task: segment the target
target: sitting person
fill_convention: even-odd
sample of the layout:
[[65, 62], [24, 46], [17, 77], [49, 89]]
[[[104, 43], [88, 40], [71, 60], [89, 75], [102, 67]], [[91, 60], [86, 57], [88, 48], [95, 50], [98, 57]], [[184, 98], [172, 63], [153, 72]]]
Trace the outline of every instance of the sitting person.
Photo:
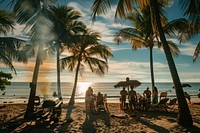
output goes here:
[[146, 110], [147, 103], [147, 99], [141, 95], [139, 93], [138, 96], [138, 105], [139, 109], [144, 110]]
[[53, 97], [57, 97], [58, 96], [56, 92], [53, 92]]
[[153, 104], [157, 104], [158, 102], [158, 92], [157, 87], [154, 87], [153, 92], [153, 96], [152, 94], [153, 99], [152, 102]]
[[187, 98], [189, 102], [190, 103], [192, 102], [190, 101], [191, 99], [190, 95], [186, 92], [184, 92], [185, 98]]
[[102, 95], [99, 91], [97, 95], [96, 106], [101, 105], [105, 104], [104, 103], [103, 93]]

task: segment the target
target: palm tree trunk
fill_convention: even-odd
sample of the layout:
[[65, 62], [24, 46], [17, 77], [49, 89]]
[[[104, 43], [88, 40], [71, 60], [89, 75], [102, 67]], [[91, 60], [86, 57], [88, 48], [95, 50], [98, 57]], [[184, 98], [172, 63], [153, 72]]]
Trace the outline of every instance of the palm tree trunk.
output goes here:
[[153, 62], [153, 47], [151, 43], [150, 48], [150, 64], [151, 78], [152, 88], [152, 93], [155, 85], [154, 80], [154, 75]]
[[80, 60], [79, 59], [77, 66], [76, 71], [74, 84], [72, 94], [70, 100], [68, 104], [69, 105], [73, 106], [75, 102], [75, 96], [78, 79], [78, 76], [80, 64]]
[[38, 51], [37, 55], [36, 62], [33, 75], [32, 82], [30, 84], [30, 89], [31, 87], [28, 103], [27, 108], [25, 113], [24, 118], [28, 118], [32, 116], [30, 115], [33, 114], [34, 110], [34, 100], [36, 93], [36, 89], [38, 77], [39, 69], [41, 63], [41, 59], [43, 47], [43, 45], [39, 45]]
[[158, 4], [157, 0], [151, 0], [151, 6], [152, 10], [156, 17], [156, 23], [160, 36], [161, 41], [163, 44], [163, 46], [166, 57], [171, 74], [175, 88], [178, 101], [179, 114], [178, 117], [178, 123], [182, 126], [189, 127], [193, 125], [193, 123], [189, 108], [188, 107], [181, 84], [178, 73], [176, 69], [176, 67], [173, 59], [167, 42], [164, 34], [160, 20], [158, 5]]
[[57, 84], [58, 96], [60, 100], [62, 100], [61, 89], [60, 76], [60, 55], [59, 46], [56, 46], [57, 54]]

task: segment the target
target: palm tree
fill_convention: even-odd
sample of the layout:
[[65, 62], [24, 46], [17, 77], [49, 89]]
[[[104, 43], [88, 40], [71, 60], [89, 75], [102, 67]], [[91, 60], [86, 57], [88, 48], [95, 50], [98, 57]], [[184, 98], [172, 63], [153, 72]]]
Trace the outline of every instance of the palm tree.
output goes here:
[[168, 45], [164, 34], [160, 19], [158, 4], [157, 0], [151, 0], [150, 3], [151, 6], [150, 6], [152, 10], [151, 14], [155, 14], [155, 21], [156, 27], [158, 30], [161, 41], [163, 44], [163, 46], [166, 57], [171, 74], [175, 88], [178, 101], [179, 105], [178, 103], [179, 112], [178, 119], [178, 123], [183, 126], [189, 127], [193, 125], [193, 121], [191, 116], [190, 111], [188, 107], [181, 84], [179, 76], [173, 59]]
[[[153, 60], [153, 48], [156, 44], [158, 47], [158, 48], [162, 47], [162, 43], [158, 40], [159, 36], [157, 34], [153, 33], [153, 30], [151, 26], [151, 19], [149, 15], [150, 12], [149, 7], [148, 7], [139, 12], [136, 8], [134, 12], [127, 16], [127, 20], [129, 20], [134, 26], [135, 24], [135, 28], [124, 28], [117, 32], [115, 36], [115, 40], [117, 43], [118, 44], [123, 41], [127, 41], [131, 43], [132, 44], [132, 48], [135, 50], [144, 46], [144, 47], [149, 48], [150, 54], [150, 69], [151, 73], [152, 91], [153, 91], [155, 85], [154, 80]], [[179, 50], [176, 46], [172, 41], [168, 41], [168, 43], [170, 47], [170, 49], [174, 56], [177, 56], [179, 52]], [[167, 24], [166, 19], [163, 14], [161, 14], [163, 17], [162, 21], [166, 27], [163, 28], [167, 28], [172, 27], [171, 25], [169, 26], [165, 24], [166, 22]]]
[[53, 23], [54, 26], [52, 28], [53, 33], [55, 34], [55, 38], [53, 41], [55, 45], [54, 46], [54, 47], [56, 50], [57, 71], [57, 82], [58, 96], [61, 101], [62, 99], [61, 91], [60, 78], [60, 53], [63, 52], [66, 46], [69, 47], [73, 40], [71, 40], [72, 33], [76, 33], [80, 31], [85, 29], [85, 25], [81, 22], [76, 20], [78, 20], [81, 16], [81, 13], [77, 11], [75, 11], [73, 7], [66, 6], [62, 6], [58, 7], [52, 7], [51, 9], [53, 16], [50, 18]]
[[30, 41], [32, 45], [31, 49], [29, 49], [30, 53], [36, 53], [32, 51], [35, 49], [33, 47], [37, 47], [37, 52], [36, 50], [37, 55], [36, 60], [32, 81], [30, 85], [31, 88], [27, 107], [26, 112], [24, 117], [26, 118], [30, 116], [34, 111], [34, 99], [36, 92], [36, 90], [38, 75], [40, 64], [42, 63], [43, 55], [42, 53], [43, 49], [45, 43], [49, 43], [54, 38], [45, 38], [45, 37], [47, 33], [50, 37], [50, 31], [52, 24], [49, 20], [48, 16], [50, 16], [51, 12], [49, 11], [49, 7], [54, 4], [55, 4], [56, 0], [47, 1], [39, 0], [30, 0], [32, 1], [24, 0], [18, 0], [17, 1], [9, 0], [11, 1], [10, 3], [14, 5], [13, 11], [15, 14], [17, 18], [17, 22], [21, 24], [26, 24], [26, 26], [24, 30], [26, 32], [30, 35]]
[[75, 96], [78, 79], [78, 75], [80, 70], [83, 70], [85, 66], [88, 66], [93, 73], [100, 75], [105, 74], [108, 68], [108, 64], [107, 60], [108, 56], [112, 56], [112, 54], [109, 48], [106, 46], [99, 43], [100, 34], [97, 32], [95, 32], [87, 30], [86, 32], [81, 32], [81, 33], [74, 36], [75, 39], [76, 37], [76, 42], [74, 42], [74, 46], [68, 51], [73, 54], [72, 55], [61, 59], [61, 65], [62, 69], [65, 69], [66, 67], [71, 71], [75, 70], [75, 79], [71, 97], [69, 102], [68, 105], [73, 106], [75, 102]]
[[[155, 33], [159, 34], [161, 41], [163, 45], [164, 50], [168, 64], [172, 78], [174, 84], [176, 88], [176, 93], [178, 100], [179, 106], [179, 110], [178, 123], [183, 126], [192, 126], [192, 118], [186, 101], [184, 95], [182, 87], [180, 81], [179, 77], [170, 49], [165, 37], [162, 26], [160, 16], [161, 9], [159, 8], [159, 4], [167, 4], [165, 3], [169, 1], [162, 1], [162, 0], [158, 2], [157, 0], [139, 0], [135, 1], [125, 0], [119, 0], [118, 3], [115, 15], [115, 18], [120, 17], [125, 18], [128, 13], [131, 12], [132, 12], [133, 8], [134, 5], [138, 5], [140, 9], [142, 9], [148, 5], [150, 5], [150, 7], [151, 13], [150, 13], [152, 20], [151, 22], [153, 30]], [[98, 15], [99, 15], [103, 13], [105, 14], [111, 7], [112, 1], [107, 1], [95, 0], [92, 7], [92, 16], [93, 22], [95, 19], [97, 14]], [[133, 2], [137, 2], [137, 4], [135, 3]]]
[[9, 66], [17, 75], [16, 70], [12, 63], [12, 61], [23, 62], [23, 63], [27, 63], [27, 58], [24, 52], [24, 51], [21, 50], [24, 45], [25, 45], [25, 41], [22, 40], [14, 37], [6, 37], [7, 33], [14, 29], [14, 25], [15, 25], [14, 21], [14, 17], [12, 14], [5, 10], [0, 10], [0, 36], [1, 34], [4, 36], [0, 37], [0, 61], [1, 61], [5, 64]]

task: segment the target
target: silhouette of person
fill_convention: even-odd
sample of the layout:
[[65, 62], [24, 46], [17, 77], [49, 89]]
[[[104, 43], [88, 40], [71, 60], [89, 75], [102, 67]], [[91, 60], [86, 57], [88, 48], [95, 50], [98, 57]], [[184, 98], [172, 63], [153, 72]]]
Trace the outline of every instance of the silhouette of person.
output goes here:
[[121, 98], [120, 96], [121, 99], [122, 109], [124, 109], [126, 101], [126, 96], [127, 98], [128, 93], [125, 89], [125, 87], [122, 88], [124, 89], [120, 91]]

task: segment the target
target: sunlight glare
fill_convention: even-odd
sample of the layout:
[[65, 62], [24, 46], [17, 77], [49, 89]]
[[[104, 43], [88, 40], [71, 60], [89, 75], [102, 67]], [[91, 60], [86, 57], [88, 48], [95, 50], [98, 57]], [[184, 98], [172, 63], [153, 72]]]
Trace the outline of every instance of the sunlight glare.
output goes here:
[[79, 82], [77, 86], [77, 94], [83, 96], [85, 96], [85, 93], [88, 87], [90, 87], [92, 84], [92, 82]]

